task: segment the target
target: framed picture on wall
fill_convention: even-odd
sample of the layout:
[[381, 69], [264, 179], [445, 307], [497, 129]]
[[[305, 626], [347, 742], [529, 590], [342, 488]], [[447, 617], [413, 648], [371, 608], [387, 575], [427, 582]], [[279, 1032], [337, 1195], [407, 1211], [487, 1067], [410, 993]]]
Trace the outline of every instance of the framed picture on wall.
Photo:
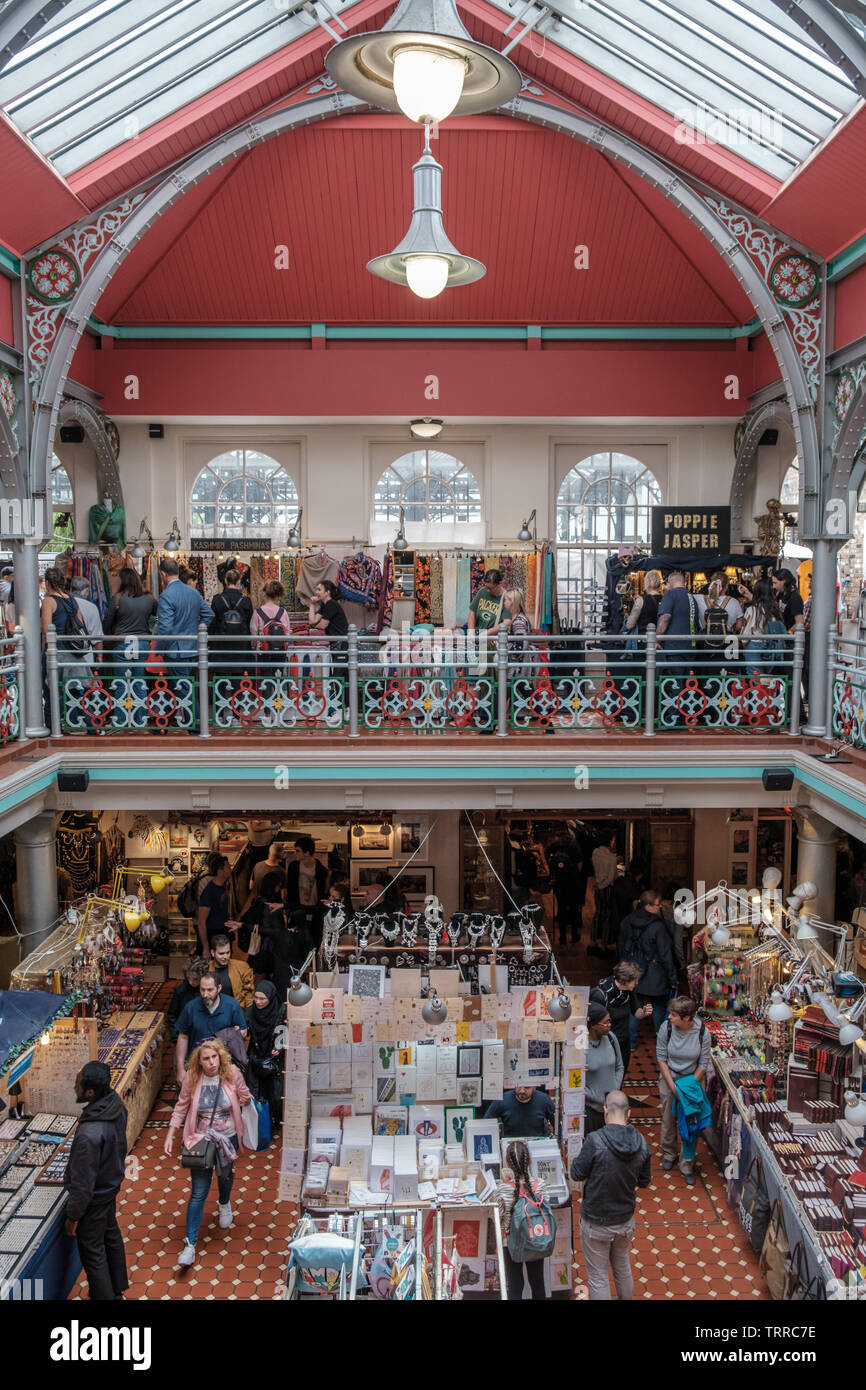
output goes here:
[[188, 842], [188, 827], [184, 824], [171, 823], [169, 834], [169, 845], [170, 849], [186, 849]]
[[429, 830], [429, 818], [424, 817], [419, 819], [399, 822], [394, 828], [394, 858], [399, 862], [406, 862], [420, 847], [422, 841]]
[[[392, 859], [395, 834], [393, 826], [388, 826], [384, 832], [379, 825], [362, 825], [353, 828], [350, 838], [352, 859], [365, 859], [388, 860]], [[356, 829], [361, 831], [360, 835], [354, 833]]]
[[730, 886], [735, 888], [740, 887], [749, 887], [749, 875], [750, 863], [750, 859], [734, 859], [730, 861]]
[[204, 869], [210, 851], [204, 850], [194, 850], [190, 852], [190, 874], [194, 876]]
[[752, 857], [753, 825], [733, 825], [729, 832], [729, 849], [731, 857]]

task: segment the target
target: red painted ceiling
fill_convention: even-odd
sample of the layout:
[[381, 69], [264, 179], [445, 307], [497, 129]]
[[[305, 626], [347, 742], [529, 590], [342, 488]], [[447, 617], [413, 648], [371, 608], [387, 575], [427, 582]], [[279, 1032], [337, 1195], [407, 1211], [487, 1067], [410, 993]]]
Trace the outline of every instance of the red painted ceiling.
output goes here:
[[0, 113], [0, 240], [18, 256], [86, 215], [88, 207], [72, 194], [62, 178], [27, 139]]
[[846, 121], [787, 182], [762, 213], [769, 222], [826, 259], [830, 259], [866, 232], [866, 201], [863, 184], [866, 171], [866, 107], [861, 103]]
[[[421, 152], [418, 130], [398, 117], [370, 116], [337, 119], [271, 140], [220, 170], [168, 212], [126, 259], [96, 310], [102, 319], [120, 324], [174, 323], [410, 322], [696, 324], [732, 325], [750, 319], [753, 311], [737, 282], [701, 234], [663, 196], [596, 151], [566, 137], [505, 117], [480, 118], [444, 125], [433, 152], [444, 166], [443, 189], [446, 229], [454, 244], [488, 265], [485, 279], [427, 304], [365, 272], [366, 261], [396, 246], [407, 230], [411, 208], [411, 166]], [[589, 270], [574, 269], [574, 250], [580, 244], [589, 248]], [[289, 269], [275, 269], [275, 246], [289, 247]]]

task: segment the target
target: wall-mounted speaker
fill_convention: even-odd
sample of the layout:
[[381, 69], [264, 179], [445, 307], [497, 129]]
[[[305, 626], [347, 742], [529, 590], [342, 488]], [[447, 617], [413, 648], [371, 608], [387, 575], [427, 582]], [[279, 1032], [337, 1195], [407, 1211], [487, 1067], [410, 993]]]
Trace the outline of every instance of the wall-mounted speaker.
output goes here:
[[84, 430], [82, 426], [78, 425], [64, 425], [60, 427], [60, 440], [64, 443], [82, 443], [84, 440]]
[[81, 793], [87, 791], [89, 784], [89, 772], [85, 770], [67, 770], [58, 772], [57, 779], [58, 792], [74, 792]]
[[159, 423], [151, 423], [148, 427], [148, 433], [150, 438], [155, 439], [162, 439], [164, 436], [164, 426]]
[[762, 780], [765, 791], [786, 791], [791, 789], [794, 779], [794, 772], [789, 769], [764, 769], [762, 773]]

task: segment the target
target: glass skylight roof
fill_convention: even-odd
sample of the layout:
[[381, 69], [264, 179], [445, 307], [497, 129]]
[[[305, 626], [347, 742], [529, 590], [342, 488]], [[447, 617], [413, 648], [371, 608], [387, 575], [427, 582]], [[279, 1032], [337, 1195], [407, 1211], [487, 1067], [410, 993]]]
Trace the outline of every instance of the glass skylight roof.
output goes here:
[[[684, 140], [721, 144], [780, 181], [785, 181], [859, 101], [852, 83], [772, 0], [538, 0], [527, 9], [524, 0], [494, 0], [510, 36], [537, 19], [539, 33], [678, 119]], [[0, 107], [64, 175], [74, 172], [308, 32], [316, 22], [299, 0], [70, 0], [7, 64], [0, 77]], [[333, 16], [352, 9], [353, 0], [319, 0], [319, 13], [340, 33]], [[15, 6], [0, 7], [0, 34]]]

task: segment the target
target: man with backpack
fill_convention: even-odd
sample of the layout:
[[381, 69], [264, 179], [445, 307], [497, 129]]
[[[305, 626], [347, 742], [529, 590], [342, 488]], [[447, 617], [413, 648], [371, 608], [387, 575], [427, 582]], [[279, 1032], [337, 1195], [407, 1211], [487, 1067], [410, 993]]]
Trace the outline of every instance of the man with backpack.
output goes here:
[[663, 921], [660, 892], [651, 888], [641, 894], [638, 907], [624, 918], [620, 924], [618, 957], [621, 962], [630, 961], [639, 967], [642, 972], [638, 997], [640, 1005], [651, 1004], [654, 1029], [657, 1035], [664, 1021], [670, 992], [677, 984], [677, 973], [673, 958], [671, 940]]
[[[213, 619], [209, 627], [209, 635], [223, 639], [249, 639], [253, 610], [251, 600], [242, 590], [239, 571], [229, 568], [225, 574], [223, 591], [215, 596], [212, 603]], [[254, 675], [251, 657], [251, 646], [248, 640], [220, 641], [212, 644], [212, 673], [215, 680], [217, 702], [229, 701], [236, 685], [245, 674]]]
[[[674, 1168], [678, 1157], [678, 1128], [675, 1108], [691, 1109], [693, 1095], [703, 1091], [710, 1057], [710, 1036], [705, 1024], [696, 1019], [696, 1004], [687, 996], [678, 996], [671, 1001], [668, 1019], [658, 1031], [656, 1051], [660, 1072], [658, 1085], [662, 1109], [662, 1167], [666, 1172]], [[683, 1137], [682, 1150], [679, 1155], [679, 1166], [688, 1187], [694, 1185], [695, 1142], [698, 1132], [709, 1124], [709, 1107], [708, 1102], [703, 1115], [699, 1106], [697, 1112], [703, 1124]]]
[[633, 1300], [633, 1283], [629, 1254], [635, 1228], [636, 1188], [649, 1186], [651, 1179], [651, 1155], [646, 1140], [629, 1122], [629, 1101], [621, 1090], [612, 1090], [606, 1097], [604, 1107], [604, 1126], [586, 1137], [580, 1152], [571, 1165], [572, 1180], [585, 1183], [580, 1212], [580, 1236], [592, 1301], [611, 1300], [608, 1270], [612, 1268], [618, 1301]]

